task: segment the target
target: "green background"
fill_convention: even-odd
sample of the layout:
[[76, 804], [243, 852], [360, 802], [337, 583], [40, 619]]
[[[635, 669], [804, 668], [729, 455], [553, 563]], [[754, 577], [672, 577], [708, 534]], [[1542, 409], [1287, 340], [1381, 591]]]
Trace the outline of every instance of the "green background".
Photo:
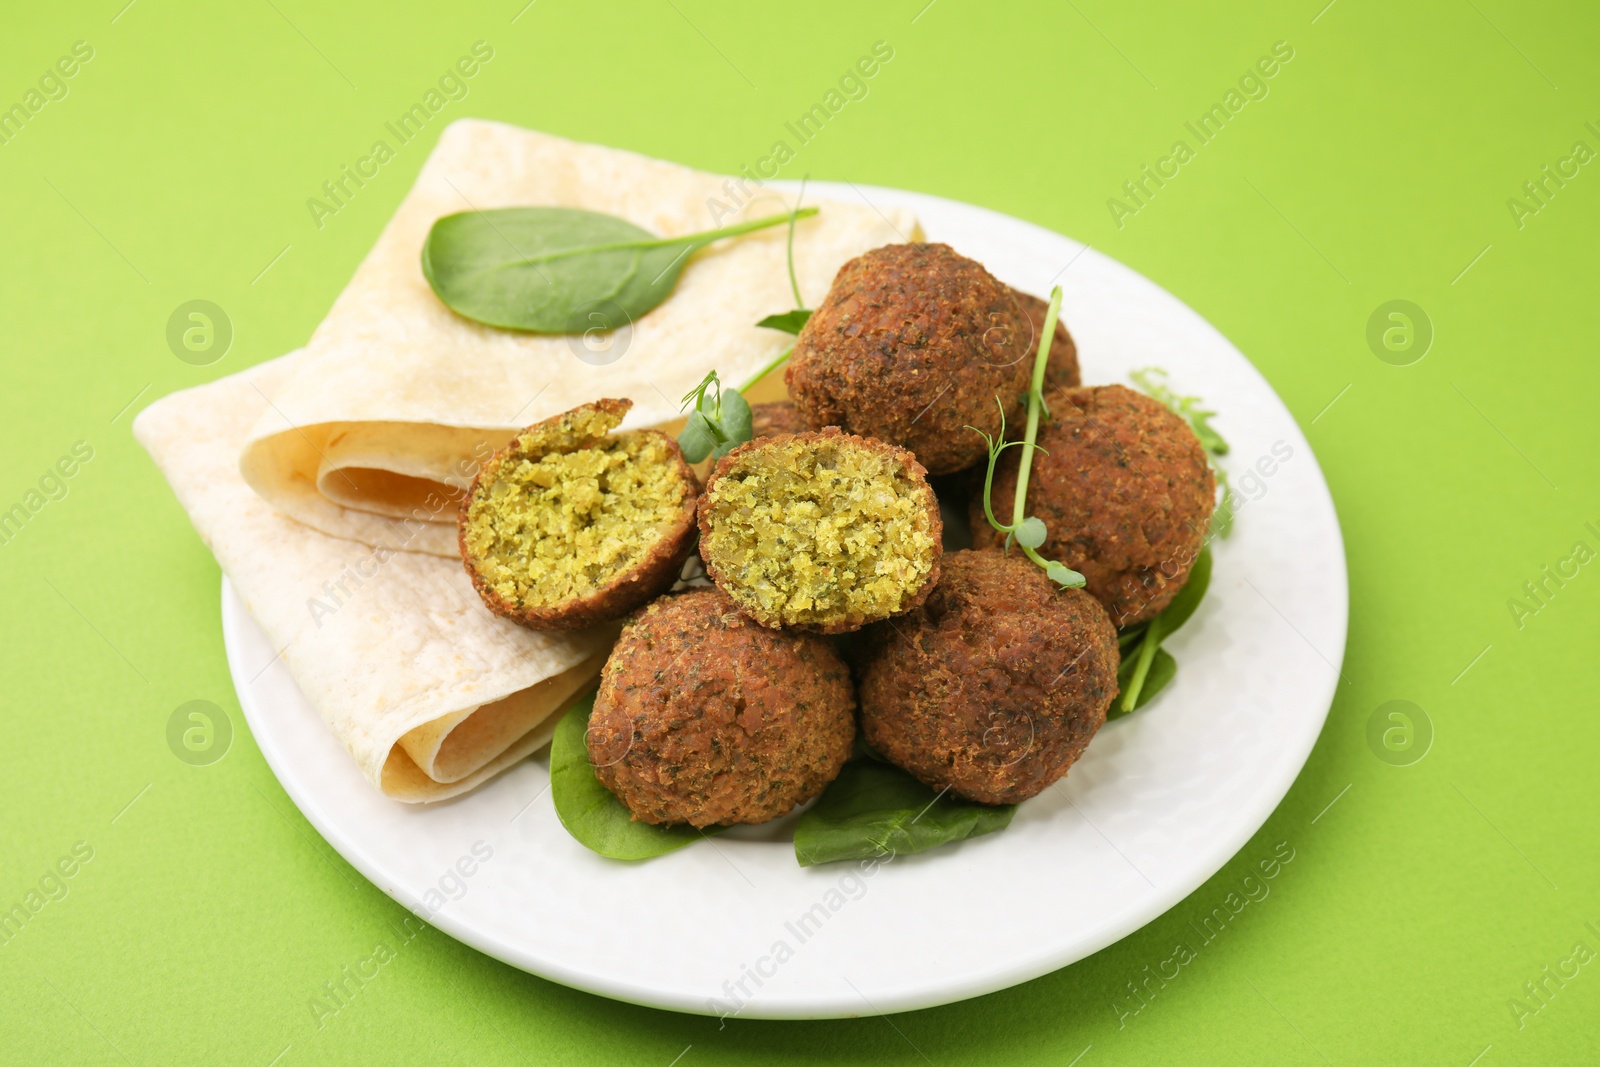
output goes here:
[[[1506, 201], [1582, 142], [1600, 150], [1599, 17], [1584, 5], [1477, 0], [1121, 5], [1102, 0], [1022, 7], [954, 0], [771, 6], [692, 0], [602, 6], [565, 0], [387, 4], [362, 14], [307, 0], [247, 0], [237, 5], [110, 0], [90, 5], [9, 4], [0, 41], [0, 107], [19, 100], [78, 39], [95, 55], [0, 153], [0, 347], [4, 360], [0, 509], [11, 507], [80, 439], [95, 455], [0, 553], [6, 717], [0, 757], [0, 905], [17, 902], [80, 840], [94, 856], [0, 953], [0, 1061], [100, 1063], [583, 1062], [996, 1062], [1575, 1063], [1600, 1060], [1600, 961], [1534, 1000], [1523, 987], [1585, 943], [1600, 951], [1595, 714], [1600, 565], [1585, 566], [1519, 627], [1506, 602], [1600, 527], [1596, 269], [1600, 166], [1588, 162], [1519, 227]], [[756, 160], [879, 39], [895, 56], [781, 173], [923, 190], [1013, 213], [1085, 241], [1163, 284], [1222, 330], [1262, 369], [1306, 429], [1338, 502], [1350, 562], [1352, 617], [1343, 683], [1312, 758], [1275, 815], [1224, 871], [1167, 915], [1092, 958], [1018, 988], [936, 1010], [832, 1023], [728, 1023], [616, 1004], [520, 973], [429, 930], [320, 1030], [306, 1001], [405, 913], [318, 839], [278, 786], [243, 727], [223, 658], [216, 567], [128, 428], [132, 413], [153, 398], [278, 355], [306, 340], [405, 192], [446, 118], [485, 116], [722, 171]], [[469, 89], [319, 230], [304, 204], [480, 38], [495, 50]], [[1106, 203], [1280, 40], [1295, 53], [1255, 100], [1120, 229]], [[1138, 1013], [1120, 1019], [1110, 1005], [1281, 841], [1296, 853], [1257, 903]], [[194, 698], [221, 704], [236, 727], [231, 752], [210, 767], [180, 763], [165, 740], [172, 710]], [[175, 359], [164, 334], [174, 308], [200, 297], [226, 308], [236, 335], [224, 359], [200, 368]], [[1436, 336], [1421, 362], [1394, 367], [1368, 348], [1368, 317], [1393, 298], [1423, 307]], [[1396, 767], [1368, 746], [1368, 719], [1390, 699], [1417, 704], [1435, 734], [1424, 759]], [[1059, 902], [1012, 900], [997, 886], [996, 907], [1049, 910]]]

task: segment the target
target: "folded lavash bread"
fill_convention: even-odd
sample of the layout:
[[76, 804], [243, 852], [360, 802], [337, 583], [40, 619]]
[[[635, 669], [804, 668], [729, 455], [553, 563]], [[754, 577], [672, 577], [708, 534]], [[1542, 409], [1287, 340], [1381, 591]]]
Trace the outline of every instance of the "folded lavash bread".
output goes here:
[[324, 534], [280, 513], [251, 490], [239, 475], [238, 456], [250, 428], [308, 360], [303, 351], [156, 401], [135, 419], [134, 434], [154, 458], [197, 530], [304, 694], [373, 784], [389, 797], [408, 802], [436, 801], [467, 791], [546, 744], [559, 711], [596, 677], [615, 632], [536, 633], [491, 615], [482, 605], [459, 560], [372, 546]]
[[[736, 384], [772, 359], [792, 338], [754, 323], [794, 305], [786, 264], [786, 227], [779, 226], [716, 243], [693, 256], [668, 300], [613, 335], [538, 335], [483, 326], [452, 313], [434, 294], [421, 271], [420, 252], [434, 220], [451, 213], [514, 206], [563, 206], [616, 215], [661, 236], [685, 235], [789, 210], [794, 200], [747, 180], [726, 178], [628, 152], [479, 120], [459, 120], [447, 128], [395, 215], [309, 342], [295, 374], [262, 391], [269, 398], [238, 459], [245, 481], [279, 510], [325, 532], [379, 545], [446, 556], [456, 555], [456, 503], [482, 462], [517, 429], [602, 396], [633, 399], [626, 427], [669, 426], [679, 418], [681, 398], [711, 369]], [[821, 202], [819, 215], [798, 222], [794, 243], [795, 269], [802, 295], [810, 305], [821, 300], [842, 264], [871, 248], [914, 238], [917, 223], [908, 212], [860, 203]]]

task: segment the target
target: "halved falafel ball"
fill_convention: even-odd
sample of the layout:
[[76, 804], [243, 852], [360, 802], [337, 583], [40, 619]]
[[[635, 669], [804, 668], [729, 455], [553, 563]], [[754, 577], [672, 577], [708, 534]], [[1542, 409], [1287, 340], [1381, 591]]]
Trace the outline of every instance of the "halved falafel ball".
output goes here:
[[1065, 775], [1102, 724], [1117, 692], [1118, 645], [1115, 631], [1102, 605], [1080, 589], [1059, 590], [1037, 566], [1023, 557], [991, 549], [947, 553], [940, 582], [923, 606], [904, 618], [873, 627], [860, 666], [861, 727], [865, 739], [879, 754], [931, 787], [988, 804], [1016, 803], [1036, 795]]
[[[1076, 346], [1059, 313], [1047, 359], [1044, 385], [1046, 390], [1077, 387], [1081, 382]], [[1036, 352], [1048, 313], [1048, 301], [1012, 288], [1012, 294], [1029, 321], [1031, 330], [1030, 356]]]
[[842, 266], [829, 292], [798, 335], [785, 376], [792, 397], [803, 418], [814, 427], [834, 426], [911, 449], [929, 472], [939, 474], [965, 469], [986, 456], [984, 441], [968, 425], [993, 435], [999, 432], [1002, 409], [1012, 422], [1020, 415], [1031, 372], [1028, 343], [1033, 333], [1011, 290], [980, 265], [942, 244], [891, 244], [863, 254]]
[[807, 423], [791, 401], [775, 401], [752, 405], [752, 439], [775, 436], [779, 434], [805, 432], [814, 428]]
[[693, 545], [698, 482], [672, 438], [653, 430], [613, 433], [633, 402], [606, 398], [527, 427], [482, 467], [464, 498], [458, 516], [458, 541], [463, 561], [477, 591], [491, 611], [538, 630], [574, 630], [619, 618], [672, 585]]
[[699, 507], [700, 555], [712, 580], [759, 623], [771, 627], [795, 627], [837, 634], [901, 613], [921, 602], [937, 578], [942, 527], [937, 502], [922, 467], [908, 450], [830, 429], [758, 439], [742, 444], [720, 460], [708, 480]]
[[816, 635], [765, 629], [743, 614], [727, 595], [715, 589], [702, 589], [655, 599], [630, 619], [603, 670], [586, 741], [598, 777], [640, 821], [656, 824], [687, 823], [694, 826], [766, 822], [817, 796], [835, 778], [853, 750], [855, 696], [849, 673], [828, 639]]
[[[1204, 450], [1186, 421], [1158, 401], [1119, 384], [1057, 391], [1047, 397], [1051, 417], [1039, 433], [1028, 486], [1027, 512], [1045, 522], [1049, 536], [1038, 552], [1084, 574], [1088, 591], [1104, 605], [1119, 628], [1146, 621], [1164, 609], [1183, 585], [1204, 542], [1215, 501], [1215, 479]], [[1015, 494], [1018, 450], [1010, 450], [996, 470], [991, 498], [996, 515], [1008, 514]], [[981, 489], [971, 508], [974, 542], [979, 547], [998, 543], [999, 535], [982, 517]]]

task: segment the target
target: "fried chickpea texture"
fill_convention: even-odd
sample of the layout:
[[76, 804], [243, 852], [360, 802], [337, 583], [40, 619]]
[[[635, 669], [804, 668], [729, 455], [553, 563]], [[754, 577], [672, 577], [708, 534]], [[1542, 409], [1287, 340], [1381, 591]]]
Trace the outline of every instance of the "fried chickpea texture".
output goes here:
[[539, 630], [572, 630], [619, 618], [672, 585], [693, 545], [698, 482], [672, 439], [654, 430], [614, 433], [632, 403], [626, 400], [600, 400], [528, 427], [483, 465], [462, 502], [458, 518], [458, 542], [463, 562], [479, 595], [494, 613]]
[[924, 605], [900, 620], [871, 629], [860, 666], [861, 727], [865, 739], [877, 752], [930, 787], [987, 804], [1016, 803], [1034, 796], [1065, 775], [1100, 727], [1117, 692], [1118, 646], [1114, 628], [1101, 605], [1080, 589], [1060, 590], [1027, 558], [991, 549], [946, 554], [939, 583]]
[[699, 507], [700, 553], [709, 576], [749, 615], [763, 625], [839, 633], [904, 612], [922, 600], [937, 578], [942, 525], [936, 500], [919, 462], [906, 450], [830, 428], [824, 431], [777, 435], [745, 442], [720, 460], [708, 480]]
[[603, 671], [586, 739], [598, 779], [620, 799], [637, 820], [660, 825], [686, 823], [693, 826], [766, 822], [819, 795], [850, 756], [855, 734], [854, 693], [848, 671], [828, 639], [812, 634], [766, 629], [744, 615], [725, 594], [712, 588], [658, 598], [629, 620]]
[[[1049, 536], [1038, 552], [1084, 574], [1088, 591], [1106, 607], [1119, 629], [1144, 621], [1163, 611], [1183, 585], [1204, 542], [1215, 501], [1215, 479], [1202, 446], [1186, 422], [1155, 399], [1118, 384], [1056, 391], [1047, 397], [1051, 419], [1041, 427], [1028, 484], [1027, 512], [1045, 522]], [[996, 515], [1007, 515], [1016, 492], [1017, 448], [1003, 456], [994, 477], [991, 499]], [[975, 546], [998, 544], [1000, 537], [983, 517], [981, 490], [970, 506]]]
[[1015, 422], [1030, 380], [1029, 342], [1034, 332], [1011, 290], [980, 265], [942, 244], [911, 243], [882, 246], [846, 263], [797, 338], [785, 376], [791, 396], [802, 417], [813, 427], [833, 426], [910, 449], [931, 474], [945, 474], [966, 468], [987, 456], [984, 442], [968, 425], [993, 435], [999, 432], [1002, 411]]

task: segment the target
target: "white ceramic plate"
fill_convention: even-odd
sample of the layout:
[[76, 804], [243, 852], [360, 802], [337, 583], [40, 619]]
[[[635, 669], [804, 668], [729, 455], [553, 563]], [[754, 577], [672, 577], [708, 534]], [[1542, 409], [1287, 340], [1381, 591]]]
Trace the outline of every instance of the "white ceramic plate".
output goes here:
[[879, 188], [813, 183], [817, 195], [913, 208], [931, 240], [946, 241], [1016, 287], [1043, 295], [1057, 282], [1088, 383], [1124, 381], [1133, 368], [1156, 363], [1222, 413], [1215, 423], [1233, 446], [1227, 464], [1245, 501], [1229, 540], [1215, 544], [1215, 577], [1200, 610], [1169, 646], [1181, 665], [1177, 680], [1153, 704], [1103, 729], [1065, 781], [1023, 805], [1007, 831], [880, 866], [867, 878], [853, 864], [797, 867], [785, 824], [737, 831], [643, 864], [612, 863], [589, 852], [563, 831], [548, 796], [547, 753], [527, 761], [464, 798], [424, 808], [394, 803], [375, 792], [302, 697], [274, 653], [225, 581], [221, 609], [228, 658], [245, 717], [265, 758], [294, 802], [335, 849], [383, 891], [462, 942], [529, 972], [608, 997], [681, 1011], [765, 1018], [841, 1017], [923, 1008], [998, 990], [1070, 964], [1135, 931], [1189, 895], [1241, 848], [1283, 798], [1319, 735], [1334, 690], [1347, 636], [1347, 581], [1341, 536], [1331, 498], [1311, 449], [1282, 402], [1238, 350], [1191, 309], [1141, 275], [1067, 238], [1005, 215], [937, 198]]

